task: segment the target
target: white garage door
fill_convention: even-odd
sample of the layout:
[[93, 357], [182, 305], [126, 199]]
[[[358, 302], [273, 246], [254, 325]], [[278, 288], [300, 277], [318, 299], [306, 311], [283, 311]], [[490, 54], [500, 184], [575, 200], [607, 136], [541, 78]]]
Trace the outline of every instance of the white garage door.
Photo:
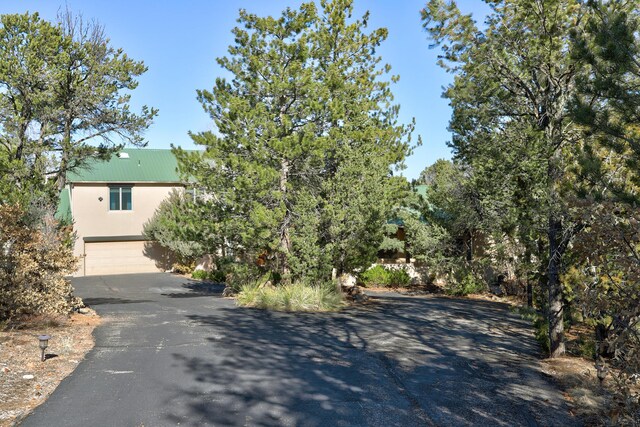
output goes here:
[[101, 275], [116, 274], [143, 273], [163, 271], [166, 267], [166, 253], [155, 242], [141, 241], [118, 241], [116, 242], [85, 242], [85, 275]]

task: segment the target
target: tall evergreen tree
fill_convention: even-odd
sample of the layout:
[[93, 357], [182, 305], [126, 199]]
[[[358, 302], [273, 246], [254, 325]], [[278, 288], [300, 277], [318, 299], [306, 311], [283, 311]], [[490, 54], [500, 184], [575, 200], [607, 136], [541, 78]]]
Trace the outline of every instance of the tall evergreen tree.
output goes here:
[[[569, 243], [577, 228], [571, 221], [564, 194], [565, 170], [571, 158], [571, 150], [579, 136], [572, 121], [569, 104], [576, 91], [576, 78], [582, 71], [581, 63], [574, 60], [569, 54], [570, 34], [584, 26], [585, 9], [580, 1], [550, 0], [497, 0], [489, 2], [492, 8], [483, 30], [478, 29], [470, 16], [461, 13], [454, 2], [431, 0], [423, 11], [424, 25], [433, 41], [442, 48], [443, 54], [440, 64], [455, 75], [454, 83], [444, 91], [454, 110], [450, 125], [453, 135], [451, 145], [459, 160], [472, 166], [484, 199], [498, 204], [495, 211], [518, 209], [535, 212], [533, 228], [546, 238], [548, 257], [545, 268], [548, 291], [548, 314], [551, 357], [564, 354], [563, 321], [563, 296], [560, 278], [562, 262]], [[527, 195], [525, 207], [518, 203], [517, 195]]]
[[401, 165], [409, 149], [408, 135], [412, 127], [397, 125], [398, 107], [393, 105], [389, 82], [381, 78], [390, 71], [388, 66], [381, 66], [375, 51], [388, 34], [384, 28], [365, 33], [368, 15], [359, 20], [352, 20], [352, 0], [321, 1], [320, 14], [314, 3], [304, 3], [298, 10], [286, 9], [279, 18], [257, 16], [241, 10], [239, 26], [233, 30], [236, 42], [229, 50], [229, 55], [217, 61], [232, 74], [232, 81], [218, 77], [213, 91], [198, 91], [198, 98], [214, 121], [217, 131], [192, 134], [193, 141], [207, 148], [203, 156], [177, 150], [183, 172], [193, 176], [217, 201], [232, 232], [228, 241], [250, 257], [260, 255], [268, 261], [268, 267], [286, 278], [298, 279], [328, 277], [333, 269], [347, 271], [371, 261], [382, 235], [382, 225], [395, 197], [396, 180], [392, 177], [392, 167]]
[[[60, 190], [64, 185], [67, 171], [84, 165], [89, 158], [108, 156], [126, 142], [143, 145], [141, 134], [150, 124], [157, 111], [143, 107], [139, 114], [131, 112], [129, 106], [130, 95], [123, 92], [137, 87], [136, 77], [146, 71], [144, 64], [128, 58], [122, 50], [111, 47], [100, 24], [88, 23], [67, 11], [59, 17], [61, 23], [53, 24], [40, 18], [38, 14], [2, 15], [0, 32], [0, 108], [0, 200], [7, 200], [48, 188], [47, 192], [55, 198], [55, 189]], [[54, 176], [56, 180], [45, 186], [45, 177]]]

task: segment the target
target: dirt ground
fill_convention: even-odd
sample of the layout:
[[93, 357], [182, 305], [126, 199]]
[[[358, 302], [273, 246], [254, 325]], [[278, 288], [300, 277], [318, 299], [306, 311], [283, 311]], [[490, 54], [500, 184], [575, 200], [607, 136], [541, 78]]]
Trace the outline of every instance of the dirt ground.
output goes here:
[[[87, 310], [87, 314], [74, 313], [69, 319], [35, 319], [28, 322], [7, 326], [4, 331], [0, 331], [0, 427], [10, 427], [25, 416], [34, 408], [45, 401], [63, 379], [72, 372], [85, 355], [95, 344], [91, 333], [100, 322], [100, 318], [91, 310]], [[37, 337], [43, 334], [51, 335], [49, 345], [45, 352], [46, 361], [42, 362]]]

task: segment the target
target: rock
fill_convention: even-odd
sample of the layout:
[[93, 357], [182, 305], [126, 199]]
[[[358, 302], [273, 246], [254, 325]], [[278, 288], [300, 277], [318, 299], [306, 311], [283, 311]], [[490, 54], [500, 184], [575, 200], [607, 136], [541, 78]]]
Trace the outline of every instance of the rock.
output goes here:
[[226, 287], [225, 287], [222, 293], [222, 296], [225, 297], [230, 297], [235, 296], [237, 292], [232, 288], [228, 286]]
[[34, 375], [28, 374], [25, 375], [24, 374], [22, 378], [26, 380], [30, 380], [34, 378]]
[[347, 289], [352, 288], [356, 286], [356, 277], [350, 274], [344, 274], [337, 278], [339, 284], [341, 288], [346, 290]]
[[8, 367], [4, 367], [1, 369], [2, 373], [6, 374], [6, 373], [10, 372], [10, 369]]
[[78, 313], [85, 315], [87, 315], [91, 314], [91, 310], [90, 309], [86, 307], [83, 307], [78, 309]]
[[366, 294], [362, 293], [358, 293], [353, 296], [354, 301], [359, 302], [364, 302], [368, 300], [368, 296]]

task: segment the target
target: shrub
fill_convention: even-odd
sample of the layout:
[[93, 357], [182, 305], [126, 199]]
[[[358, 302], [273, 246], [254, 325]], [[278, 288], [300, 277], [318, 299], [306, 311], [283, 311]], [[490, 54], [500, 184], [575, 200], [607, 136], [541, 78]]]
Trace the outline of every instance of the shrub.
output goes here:
[[194, 279], [200, 280], [204, 280], [208, 278], [208, 274], [210, 273], [204, 270], [195, 270], [191, 273], [191, 277]]
[[450, 295], [457, 296], [466, 296], [472, 294], [481, 293], [486, 291], [486, 285], [484, 281], [470, 269], [464, 268], [460, 268], [452, 274], [450, 274], [445, 287], [445, 292]]
[[361, 284], [367, 287], [379, 286], [382, 287], [387, 286], [389, 273], [387, 269], [380, 265], [377, 265], [367, 270], [366, 270], [359, 275], [358, 280]]
[[260, 282], [259, 279], [262, 274], [257, 267], [242, 263], [230, 263], [225, 265], [224, 264], [225, 280], [226, 285], [234, 291], [239, 292], [244, 286], [248, 286], [257, 282], [262, 283], [266, 282], [266, 280]]
[[377, 265], [361, 273], [358, 278], [359, 283], [366, 287], [403, 287], [409, 285], [411, 281], [411, 278], [405, 270], [399, 268], [397, 269], [389, 269], [379, 265]]
[[408, 286], [411, 282], [411, 278], [405, 270], [401, 269], [396, 269], [392, 270], [389, 270], [389, 277], [388, 282], [389, 286], [394, 287], [404, 287]]
[[209, 271], [201, 270], [194, 270], [191, 275], [192, 279], [203, 280], [207, 280], [216, 283], [225, 283], [226, 279], [224, 271], [218, 270]]
[[187, 274], [193, 271], [186, 268], [179, 268], [194, 263], [196, 259], [207, 253], [209, 248], [203, 243], [203, 237], [193, 231], [198, 228], [192, 226], [196, 220], [197, 206], [174, 189], [169, 195], [159, 206], [152, 217], [143, 225], [143, 234], [150, 240], [156, 241], [163, 247], [169, 249], [177, 259], [178, 271], [174, 266], [174, 272], [181, 274]]
[[178, 262], [173, 264], [172, 268], [172, 272], [178, 274], [190, 274], [194, 271], [195, 265], [195, 263], [186, 264], [180, 263], [179, 264]]
[[220, 270], [216, 270], [209, 272], [209, 274], [208, 279], [211, 281], [215, 283], [225, 283], [226, 281], [226, 275], [224, 271]]
[[65, 228], [60, 228], [51, 214], [44, 216], [41, 220], [27, 223], [27, 212], [17, 205], [0, 205], [0, 321], [22, 316], [43, 315], [65, 315], [80, 304], [80, 300], [73, 297], [71, 285], [65, 277], [75, 269], [76, 262], [69, 244], [71, 232]]
[[550, 345], [549, 336], [548, 324], [545, 317], [542, 312], [537, 311], [533, 308], [529, 307], [519, 307], [514, 309], [522, 318], [530, 322], [534, 329], [534, 335], [544, 353], [549, 354]]
[[335, 311], [343, 307], [345, 303], [342, 295], [333, 282], [324, 283], [319, 285], [312, 285], [299, 282], [277, 286], [264, 285], [259, 281], [241, 286], [237, 299], [238, 305], [281, 311], [308, 312]]

